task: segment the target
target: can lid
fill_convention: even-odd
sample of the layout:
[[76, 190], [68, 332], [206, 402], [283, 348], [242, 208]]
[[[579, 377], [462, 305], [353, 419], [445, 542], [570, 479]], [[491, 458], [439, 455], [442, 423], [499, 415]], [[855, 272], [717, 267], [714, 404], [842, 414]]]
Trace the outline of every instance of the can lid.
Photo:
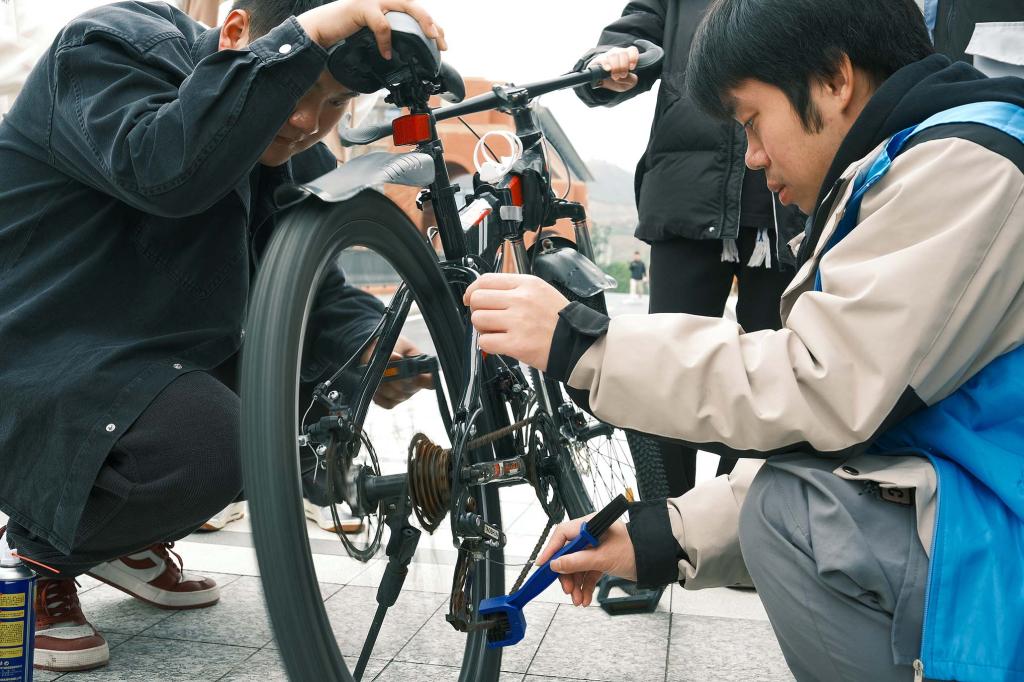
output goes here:
[[15, 556], [7, 538], [0, 536], [0, 567], [13, 567], [21, 565], [22, 563], [19, 558]]

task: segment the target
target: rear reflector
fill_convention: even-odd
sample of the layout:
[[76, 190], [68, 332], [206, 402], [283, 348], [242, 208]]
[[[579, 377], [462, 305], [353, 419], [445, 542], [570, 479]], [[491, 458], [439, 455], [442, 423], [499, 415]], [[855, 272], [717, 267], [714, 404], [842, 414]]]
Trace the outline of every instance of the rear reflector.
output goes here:
[[430, 119], [428, 114], [410, 114], [395, 119], [392, 123], [393, 138], [395, 145], [413, 145], [431, 139]]

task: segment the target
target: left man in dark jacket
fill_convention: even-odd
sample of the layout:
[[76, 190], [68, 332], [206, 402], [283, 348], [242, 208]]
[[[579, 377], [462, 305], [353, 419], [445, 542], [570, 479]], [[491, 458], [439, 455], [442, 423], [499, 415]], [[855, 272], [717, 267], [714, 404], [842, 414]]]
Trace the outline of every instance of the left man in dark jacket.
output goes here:
[[[88, 12], [67, 25], [40, 60], [0, 129], [0, 396], [0, 506], [11, 517], [5, 540], [34, 563], [41, 575], [37, 599], [36, 664], [52, 670], [81, 670], [106, 664], [107, 644], [81, 613], [73, 577], [87, 572], [139, 598], [165, 608], [194, 608], [214, 604], [220, 596], [213, 580], [185, 575], [168, 554], [168, 542], [188, 534], [240, 493], [238, 396], [231, 388], [232, 368], [244, 335], [243, 322], [250, 280], [260, 253], [274, 227], [273, 190], [283, 182], [307, 180], [335, 168], [336, 162], [319, 140], [334, 128], [351, 94], [325, 71], [326, 49], [364, 26], [371, 26], [386, 57], [391, 41], [384, 12], [408, 11], [444, 46], [440, 30], [414, 0], [238, 0], [222, 27], [209, 30], [167, 5], [123, 1]], [[340, 270], [329, 276], [331, 316], [320, 333], [339, 357], [351, 357], [379, 318], [381, 306], [374, 298], [346, 285]]]

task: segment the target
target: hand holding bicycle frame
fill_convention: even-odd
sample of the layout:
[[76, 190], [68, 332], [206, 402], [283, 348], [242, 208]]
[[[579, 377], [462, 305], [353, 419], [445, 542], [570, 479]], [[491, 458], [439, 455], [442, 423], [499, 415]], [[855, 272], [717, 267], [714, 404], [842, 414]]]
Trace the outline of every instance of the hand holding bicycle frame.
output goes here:
[[534, 275], [486, 273], [472, 283], [465, 293], [463, 300], [472, 312], [472, 324], [480, 332], [479, 343], [481, 350], [494, 354], [510, 356], [542, 371], [546, 370], [554, 332], [560, 311], [570, 302], [551, 285]]

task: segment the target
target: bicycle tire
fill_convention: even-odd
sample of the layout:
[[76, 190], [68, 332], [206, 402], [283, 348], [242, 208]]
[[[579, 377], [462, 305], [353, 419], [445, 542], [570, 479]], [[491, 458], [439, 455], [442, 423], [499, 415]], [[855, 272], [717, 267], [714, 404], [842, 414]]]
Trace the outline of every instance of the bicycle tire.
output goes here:
[[[459, 396], [463, 377], [462, 343], [466, 323], [438, 265], [436, 256], [404, 213], [383, 195], [368, 190], [345, 202], [329, 205], [311, 199], [292, 210], [282, 221], [269, 242], [252, 292], [242, 364], [242, 443], [244, 479], [253, 521], [253, 537], [272, 624], [289, 679], [314, 682], [352, 679], [335, 638], [319, 591], [302, 505], [297, 437], [299, 369], [306, 323], [321, 274], [334, 254], [347, 246], [366, 246], [386, 258], [409, 286], [430, 333], [451, 396]], [[484, 632], [467, 635], [461, 680], [497, 680], [501, 650], [487, 650]], [[504, 592], [504, 573], [486, 562], [473, 585], [475, 600], [497, 595]], [[497, 490], [492, 487], [476, 491], [480, 513], [492, 523], [501, 524]]]
[[[555, 477], [560, 500], [570, 518], [576, 518], [596, 511], [620, 491], [609, 490], [603, 495], [594, 494], [585, 483], [568, 447], [558, 439], [551, 439], [556, 445]], [[631, 459], [640, 499], [650, 499], [660, 496], [661, 486], [650, 484], [665, 476], [661, 459], [648, 457], [646, 442], [632, 437], [631, 432], [625, 432], [625, 455]], [[607, 305], [603, 291], [588, 297], [582, 297], [558, 282], [548, 282], [571, 302], [580, 302], [601, 314], [607, 314]], [[556, 408], [567, 401], [560, 383], [544, 378], [544, 384], [551, 401], [552, 406]], [[549, 414], [557, 430], [562, 422], [560, 414]], [[653, 471], [647, 469], [654, 463], [658, 468]], [[634, 446], [642, 457], [636, 457]], [[645, 469], [641, 473], [641, 462]]]

